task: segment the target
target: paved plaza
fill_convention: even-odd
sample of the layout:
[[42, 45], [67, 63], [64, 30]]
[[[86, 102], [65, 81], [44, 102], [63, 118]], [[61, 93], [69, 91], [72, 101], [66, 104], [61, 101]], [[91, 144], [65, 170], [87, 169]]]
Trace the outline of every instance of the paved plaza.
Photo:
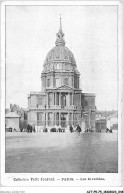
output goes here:
[[12, 132], [6, 132], [6, 160], [5, 169], [6, 173], [118, 173], [118, 153], [117, 132], [111, 133], [80, 133], [82, 134], [74, 133], [36, 133], [16, 132], [10, 133]]

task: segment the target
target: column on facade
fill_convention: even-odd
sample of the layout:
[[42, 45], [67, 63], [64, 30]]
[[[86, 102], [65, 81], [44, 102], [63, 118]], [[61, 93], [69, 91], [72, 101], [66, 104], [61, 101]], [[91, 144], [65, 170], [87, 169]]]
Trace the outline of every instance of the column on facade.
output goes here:
[[48, 125], [48, 113], [45, 113], [45, 125]]
[[74, 93], [72, 93], [72, 105], [74, 105]]
[[[54, 77], [52, 73], [51, 78], [51, 82], [53, 88], [54, 85]], [[51, 63], [51, 65], [52, 65], [52, 64]]]
[[49, 100], [49, 104], [51, 107], [53, 100], [53, 93], [51, 92], [48, 94], [50, 95]]
[[53, 91], [53, 95], [52, 99], [53, 97], [52, 104], [54, 107], [54, 93]]
[[57, 104], [57, 99], [58, 101], [57, 96], [57, 91], [56, 94], [56, 106]]
[[57, 113], [55, 113], [55, 125], [57, 125]]
[[54, 113], [54, 125], [56, 125], [56, 113]]
[[70, 123], [69, 120], [69, 114], [71, 113], [68, 113], [67, 123], [67, 127]]
[[47, 93], [47, 107], [49, 104], [49, 93]]
[[54, 105], [56, 105], [56, 91], [54, 94]]
[[59, 106], [61, 106], [61, 91], [59, 94]]
[[71, 100], [72, 96], [71, 98], [71, 93], [69, 93], [69, 106], [73, 105], [71, 104], [72, 98]]
[[74, 92], [73, 101], [74, 106], [76, 103], [75, 102], [76, 98], [76, 94]]
[[45, 98], [46, 102], [46, 106], [48, 106], [48, 93], [46, 93], [46, 100]]
[[56, 91], [56, 105], [58, 105], [57, 100], [58, 102], [58, 95]]
[[55, 93], [53, 93], [53, 105], [55, 105]]
[[69, 106], [71, 106], [71, 93], [69, 93]]
[[59, 112], [59, 125], [61, 125], [61, 112]]
[[70, 106], [70, 93], [68, 93], [67, 96], [67, 106]]
[[71, 120], [71, 125], [73, 125], [73, 112], [71, 112], [71, 118], [70, 116]]
[[46, 126], [46, 113], [44, 111], [44, 126]]
[[74, 113], [75, 115], [74, 111], [72, 116], [73, 118], [73, 125], [75, 125], [75, 117]]
[[54, 126], [54, 113], [52, 111], [52, 126]]
[[81, 100], [81, 92], [80, 95], [80, 107], [82, 105]]

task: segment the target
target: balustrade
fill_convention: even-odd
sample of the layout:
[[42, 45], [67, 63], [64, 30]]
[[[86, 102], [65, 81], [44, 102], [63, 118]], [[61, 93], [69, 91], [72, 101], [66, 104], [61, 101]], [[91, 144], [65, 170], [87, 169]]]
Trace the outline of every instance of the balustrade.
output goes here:
[[77, 120], [70, 120], [66, 121], [62, 120], [48, 120], [44, 121], [37, 121], [37, 123], [34, 123], [38, 126], [45, 126], [43, 127], [48, 126], [54, 127], [57, 126], [64, 127], [62, 128], [72, 125], [76, 126], [75, 125], [79, 124], [79, 121]]

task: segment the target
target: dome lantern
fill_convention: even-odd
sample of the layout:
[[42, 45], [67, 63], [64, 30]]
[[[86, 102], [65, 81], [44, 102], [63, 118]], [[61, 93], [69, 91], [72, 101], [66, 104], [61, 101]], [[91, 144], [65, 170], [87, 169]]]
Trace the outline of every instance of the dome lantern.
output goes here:
[[58, 33], [56, 35], [56, 43], [55, 41], [56, 46], [62, 45], [65, 46], [64, 34], [62, 30], [62, 26], [61, 17], [61, 13], [60, 15], [60, 25]]

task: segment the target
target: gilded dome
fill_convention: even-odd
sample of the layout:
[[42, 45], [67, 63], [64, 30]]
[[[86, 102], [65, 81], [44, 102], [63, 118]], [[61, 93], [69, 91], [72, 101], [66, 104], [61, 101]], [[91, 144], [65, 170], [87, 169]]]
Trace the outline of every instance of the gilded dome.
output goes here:
[[44, 65], [49, 63], [64, 62], [70, 64], [74, 66], [76, 65], [76, 62], [73, 54], [68, 48], [63, 45], [57, 45], [49, 51], [45, 60]]

